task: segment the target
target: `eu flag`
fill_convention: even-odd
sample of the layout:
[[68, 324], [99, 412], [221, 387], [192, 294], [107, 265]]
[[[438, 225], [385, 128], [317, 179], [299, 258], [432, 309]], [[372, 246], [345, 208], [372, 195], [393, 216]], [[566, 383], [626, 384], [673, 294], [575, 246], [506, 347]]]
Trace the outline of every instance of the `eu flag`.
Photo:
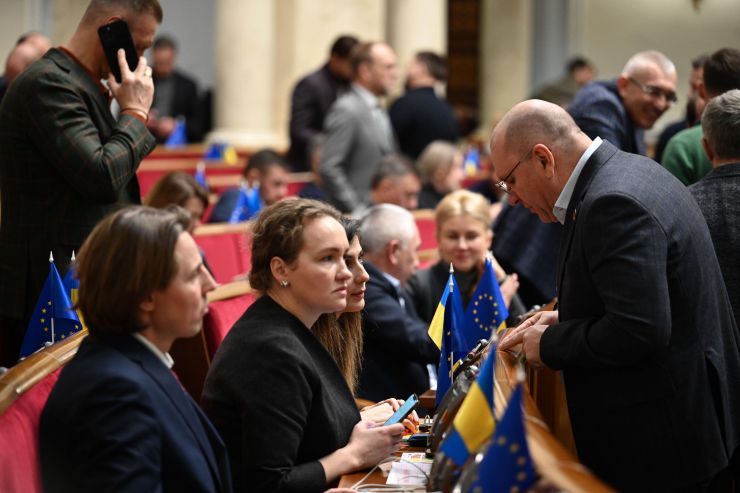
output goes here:
[[249, 187], [245, 182], [240, 188], [240, 192], [234, 209], [229, 219], [228, 223], [237, 223], [249, 220], [250, 219], [257, 215], [262, 208], [262, 204], [260, 196], [260, 189], [257, 183], [253, 187]]
[[465, 311], [462, 328], [463, 340], [472, 346], [464, 348], [469, 351], [479, 339], [489, 339], [501, 329], [505, 327], [505, 322], [508, 316], [508, 310], [501, 294], [490, 259], [486, 257], [483, 274]]
[[206, 177], [205, 166], [205, 162], [201, 161], [196, 165], [196, 169], [194, 177], [195, 181], [207, 191], [209, 190]]
[[496, 428], [495, 433], [478, 469], [479, 475], [472, 490], [484, 493], [509, 493], [513, 491], [525, 492], [536, 482], [537, 475], [533, 467], [527, 444], [522, 409], [522, 384], [520, 383], [513, 392], [504, 415]]
[[20, 354], [21, 359], [44, 347], [47, 342], [55, 343], [68, 337], [82, 328], [81, 324], [65, 289], [61, 278], [51, 257], [50, 262], [50, 272], [44, 284], [25, 334]]
[[491, 342], [492, 348], [476, 380], [471, 386], [454, 420], [450, 432], [440, 446], [441, 451], [459, 466], [463, 465], [471, 454], [475, 453], [491, 436], [495, 427], [495, 420], [493, 412], [494, 401], [493, 397], [496, 343], [495, 339]]
[[460, 339], [458, 312], [454, 307], [455, 301], [455, 296], [448, 296], [446, 302], [444, 309], [444, 320], [442, 332], [442, 343], [437, 380], [436, 399], [436, 405], [439, 406], [442, 399], [451, 386], [452, 380], [452, 373], [453, 367], [460, 357], [465, 355], [464, 344]]
[[185, 118], [180, 117], [177, 120], [174, 128], [164, 143], [165, 147], [170, 148], [181, 147], [187, 145], [186, 128], [186, 123]]

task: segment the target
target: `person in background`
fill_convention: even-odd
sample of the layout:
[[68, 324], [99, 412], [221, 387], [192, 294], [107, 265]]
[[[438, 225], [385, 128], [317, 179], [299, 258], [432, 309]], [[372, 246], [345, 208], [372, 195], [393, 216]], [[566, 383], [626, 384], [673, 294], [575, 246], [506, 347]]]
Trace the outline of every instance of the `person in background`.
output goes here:
[[421, 209], [434, 209], [442, 198], [447, 194], [461, 188], [464, 177], [463, 162], [463, 155], [457, 147], [447, 142], [437, 141], [428, 145], [415, 164], [422, 183], [418, 206]]
[[534, 98], [551, 102], [560, 106], [566, 108], [574, 98], [577, 92], [584, 86], [593, 80], [595, 74], [595, 70], [593, 66], [586, 58], [579, 56], [575, 56], [567, 61], [565, 69], [565, 75], [554, 83], [545, 86], [535, 93]]
[[179, 117], [185, 120], [185, 131], [188, 142], [200, 142], [203, 138], [203, 119], [197, 84], [192, 78], [176, 68], [177, 45], [174, 39], [168, 36], [161, 36], [156, 39], [152, 48], [152, 60], [153, 78], [155, 90], [151, 113], [147, 125], [159, 142], [165, 142], [175, 129]]
[[[464, 309], [466, 309], [482, 276], [486, 257], [492, 245], [493, 235], [490, 225], [490, 204], [485, 197], [467, 190], [458, 190], [447, 195], [435, 208], [436, 234], [440, 260], [431, 267], [416, 272], [407, 282], [407, 290], [418, 314], [427, 324], [431, 322], [447, 283], [450, 264], [453, 265], [455, 278], [460, 290]], [[507, 274], [493, 258], [492, 264], [503, 297], [509, 311], [507, 322], [510, 327], [527, 309], [516, 294], [519, 284], [517, 273]]]
[[734, 314], [736, 323], [740, 323], [740, 210], [737, 206], [737, 201], [740, 196], [740, 111], [740, 90], [733, 89], [714, 98], [708, 103], [702, 116], [703, 144], [714, 167], [702, 179], [688, 188], [696, 200], [707, 222]]
[[323, 187], [331, 203], [345, 213], [362, 210], [368, 205], [371, 180], [377, 164], [383, 157], [396, 151], [396, 142], [388, 115], [380, 103], [380, 98], [386, 96], [395, 84], [398, 74], [396, 54], [390, 46], [381, 42], [368, 42], [357, 45], [352, 51], [351, 58], [353, 76], [351, 88], [333, 104], [325, 120], [324, 131], [326, 138], [319, 167]]
[[660, 52], [652, 50], [640, 52], [632, 56], [625, 65], [619, 77], [610, 81], [597, 81], [582, 87], [568, 107], [568, 111], [585, 134], [592, 138], [600, 137], [626, 152], [645, 155], [644, 130], [652, 128], [657, 120], [677, 100], [676, 91], [676, 70], [673, 62]]
[[[363, 265], [364, 257], [359, 237], [359, 221], [343, 217], [340, 220], [350, 245], [345, 258], [345, 264], [352, 274], [347, 293], [347, 306], [343, 311], [335, 314], [322, 314], [312, 328], [312, 331], [333, 357], [344, 375], [348, 385], [354, 394], [357, 390], [359, 374], [363, 353], [363, 334], [361, 313], [365, 307], [365, 296], [366, 286], [369, 276]], [[378, 403], [364, 407], [359, 411], [363, 421], [371, 421], [378, 425], [382, 425], [404, 401], [393, 398], [388, 398]], [[414, 411], [404, 422], [405, 428], [415, 432], [418, 428], [418, 417]]]
[[691, 71], [689, 77], [689, 89], [687, 97], [685, 118], [667, 125], [662, 131], [656, 144], [654, 159], [657, 163], [662, 163], [665, 148], [671, 138], [681, 131], [688, 128], [692, 127], [700, 121], [701, 115], [706, 102], [700, 93], [700, 88], [703, 82], [703, 64], [708, 59], [708, 55], [703, 54], [691, 61]]
[[29, 32], [24, 34], [17, 40], [16, 44], [7, 57], [5, 65], [5, 71], [0, 78], [0, 100], [1, 102], [9, 85], [24, 69], [47, 52], [51, 46], [48, 38], [42, 34], [37, 32]]
[[383, 158], [378, 165], [376, 173], [372, 179], [370, 195], [372, 204], [388, 203], [398, 205], [409, 210], [415, 210], [418, 205], [418, 198], [421, 186], [420, 181], [411, 161], [401, 155], [392, 154]]
[[452, 109], [448, 103], [437, 96], [435, 89], [438, 84], [443, 84], [447, 78], [447, 70], [446, 61], [438, 54], [428, 51], [422, 51], [415, 54], [408, 67], [406, 82], [406, 93], [395, 101], [389, 109], [389, 115], [402, 153], [415, 161], [430, 143], [437, 140], [456, 143], [459, 137], [458, 124]]
[[187, 231], [192, 235], [196, 227], [200, 225], [204, 213], [208, 205], [208, 193], [190, 174], [182, 172], [172, 172], [165, 175], [156, 182], [147, 196], [144, 204], [156, 208], [164, 208], [171, 205], [180, 206], [190, 214], [191, 220]]
[[[261, 208], [271, 205], [287, 197], [288, 193], [289, 167], [284, 158], [271, 149], [263, 149], [254, 153], [249, 159], [247, 165], [243, 171], [244, 184], [250, 188], [258, 187]], [[234, 210], [237, 206], [241, 192], [240, 187], [235, 187], [227, 190], [220, 194], [219, 198], [209, 218], [209, 223], [225, 222], [229, 221]], [[253, 214], [258, 211], [252, 211]]]
[[268, 492], [298, 491], [310, 493], [323, 491], [342, 475], [375, 465], [397, 448], [404, 427], [400, 424], [380, 428], [361, 420], [352, 392], [339, 366], [311, 329], [322, 314], [334, 314], [345, 310], [352, 274], [344, 263], [350, 245], [336, 210], [326, 204], [306, 198], [278, 202], [262, 211], [252, 229], [252, 269], [249, 275], [250, 286], [262, 294], [246, 311], [229, 332], [215, 355], [204, 386], [203, 406], [224, 440], [229, 451], [235, 491]]
[[[712, 165], [704, 149], [702, 142], [702, 126], [697, 124], [676, 134], [667, 144], [661, 164], [684, 184], [689, 185], [696, 182], [712, 169]], [[731, 89], [740, 89], [740, 50], [733, 48], [723, 48], [712, 54], [704, 63], [702, 77], [702, 83], [699, 90], [702, 98], [707, 103], [713, 98]]]
[[204, 267], [194, 241], [187, 231], [190, 216], [179, 208], [168, 211], [144, 207], [129, 207], [107, 217], [93, 231], [79, 252], [76, 267], [80, 282], [77, 306], [85, 320], [90, 335], [82, 342], [76, 355], [62, 370], [41, 414], [39, 428], [39, 454], [41, 478], [44, 490], [52, 493], [93, 491], [141, 492], [145, 491], [176, 492], [184, 491], [231, 492], [231, 482], [225, 446], [200, 408], [184, 390], [172, 372], [173, 359], [168, 352], [176, 339], [192, 337], [201, 330], [203, 316], [207, 311], [207, 293], [215, 288], [215, 281]]
[[352, 69], [350, 61], [350, 54], [352, 50], [359, 42], [355, 36], [343, 35], [337, 38], [331, 46], [329, 59], [321, 68], [305, 76], [296, 85], [291, 96], [291, 111], [289, 128], [290, 138], [290, 147], [288, 153], [289, 163], [293, 171], [307, 171], [312, 158], [309, 150], [311, 139], [322, 131], [326, 115], [334, 101], [346, 91], [352, 78]]
[[427, 333], [428, 325], [416, 313], [411, 299], [405, 289], [405, 285], [418, 266], [417, 250], [420, 244], [420, 237], [413, 215], [407, 210], [393, 204], [382, 204], [371, 207], [361, 219], [360, 237], [366, 260], [364, 266], [370, 277], [367, 284], [365, 315], [363, 319], [364, 341], [364, 357], [357, 396], [372, 401], [379, 401], [389, 396], [405, 398], [412, 393], [420, 395], [431, 387], [427, 364], [437, 365], [439, 357], [439, 350]]
[[[0, 355], [2, 365], [11, 366], [17, 358], [20, 343], [48, 272], [48, 258], [51, 249], [61, 275], [65, 274], [72, 254], [101, 219], [124, 205], [141, 203], [141, 196], [136, 172], [143, 158], [153, 150], [156, 141], [145, 126], [154, 91], [150, 70], [142, 53], [151, 45], [163, 14], [158, 0], [91, 0], [71, 38], [59, 48], [53, 48], [19, 75], [8, 89], [0, 107], [0, 195], [2, 215], [0, 233]], [[118, 51], [118, 62], [123, 76], [120, 84], [113, 78], [98, 35], [98, 28], [121, 18], [127, 22], [140, 59], [134, 71], [129, 70], [123, 50]], [[110, 111], [111, 95], [122, 108], [116, 118]], [[99, 82], [108, 77], [108, 88]]]
[[310, 166], [312, 174], [312, 180], [301, 188], [298, 194], [300, 198], [312, 199], [324, 202], [328, 202], [327, 196], [321, 186], [321, 177], [319, 171], [319, 165], [321, 160], [321, 156], [325, 139], [324, 135], [319, 133], [313, 136], [310, 141], [308, 149], [310, 160]]

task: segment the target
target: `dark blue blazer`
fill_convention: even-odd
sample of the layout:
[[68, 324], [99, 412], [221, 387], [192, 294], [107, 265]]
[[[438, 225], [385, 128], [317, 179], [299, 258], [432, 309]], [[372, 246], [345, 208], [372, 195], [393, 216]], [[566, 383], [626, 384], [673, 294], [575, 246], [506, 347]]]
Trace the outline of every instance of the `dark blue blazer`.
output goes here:
[[617, 91], [616, 81], [597, 81], [584, 86], [576, 95], [574, 99], [568, 107], [568, 111], [585, 134], [594, 139], [598, 136], [610, 142], [618, 148], [626, 152], [645, 155], [645, 150], [643, 130], [635, 127]]
[[578, 179], [567, 211], [558, 262], [559, 323], [548, 327], [541, 339], [541, 358], [547, 366], [563, 371], [570, 417], [580, 460], [619, 491], [673, 491], [697, 484], [723, 469], [740, 442], [740, 340], [706, 222], [687, 188], [653, 160], [622, 152], [605, 141], [589, 159]]
[[[400, 294], [380, 270], [367, 261], [364, 266], [370, 276], [365, 293], [366, 307], [363, 319], [364, 341], [364, 352], [358, 392], [358, 396], [375, 402], [391, 397], [404, 399], [412, 393], [420, 394], [429, 389], [429, 375], [426, 367], [427, 363], [438, 364], [439, 351], [428, 335], [428, 325], [416, 315], [412, 299], [404, 292]], [[405, 308], [398, 302], [401, 295], [405, 300]]]
[[231, 492], [231, 483], [225, 447], [209, 421], [175, 378], [173, 373], [146, 347], [130, 335], [103, 340], [88, 338], [83, 341], [75, 358], [63, 369], [42, 413], [39, 432], [42, 481], [45, 492], [173, 492], [188, 491], [211, 492]]

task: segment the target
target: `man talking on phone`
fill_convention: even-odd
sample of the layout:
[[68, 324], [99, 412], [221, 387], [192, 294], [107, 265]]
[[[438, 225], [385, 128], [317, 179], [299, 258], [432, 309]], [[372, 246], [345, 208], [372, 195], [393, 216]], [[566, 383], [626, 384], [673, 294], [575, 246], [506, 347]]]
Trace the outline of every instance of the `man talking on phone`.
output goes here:
[[[60, 47], [53, 48], [21, 74], [8, 89], [0, 110], [0, 192], [2, 216], [0, 226], [0, 365], [9, 366], [15, 363], [26, 327], [49, 270], [48, 258], [50, 250], [62, 275], [66, 272], [73, 250], [77, 250], [98, 221], [122, 205], [140, 203], [140, 194], [136, 173], [141, 161], [155, 147], [155, 139], [145, 127], [154, 92], [150, 68], [142, 54], [150, 47], [163, 15], [159, 0], [91, 0], [73, 36]], [[130, 69], [123, 49], [116, 52], [121, 75], [120, 84], [114, 78], [97, 30], [120, 19], [126, 22], [136, 53], [129, 56], [133, 61], [138, 55], [138, 66]], [[122, 110], [116, 119], [112, 114], [110, 105], [114, 98]]]

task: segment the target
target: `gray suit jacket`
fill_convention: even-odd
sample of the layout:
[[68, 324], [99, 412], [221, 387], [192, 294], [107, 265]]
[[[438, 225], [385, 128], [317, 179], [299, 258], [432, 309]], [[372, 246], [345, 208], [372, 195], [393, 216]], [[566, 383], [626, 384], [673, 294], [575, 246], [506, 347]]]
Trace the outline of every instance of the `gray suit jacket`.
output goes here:
[[713, 169], [699, 181], [689, 188], [697, 201], [707, 222], [733, 309], [736, 323], [740, 324], [740, 211], [737, 205], [737, 201], [740, 196], [740, 163], [722, 165]]
[[[378, 163], [386, 155], [396, 151], [394, 139], [390, 138], [379, 123], [371, 108], [353, 86], [348, 92], [337, 100], [331, 108], [324, 123], [324, 130], [327, 135], [319, 168], [324, 188], [331, 203], [344, 212], [351, 212], [361, 206], [369, 203], [370, 184]], [[383, 109], [383, 114], [387, 121], [387, 115]]]
[[705, 220], [687, 189], [660, 165], [644, 157], [624, 153], [605, 141], [586, 163], [574, 189], [563, 230], [558, 266], [559, 323], [548, 327], [541, 339], [541, 359], [551, 368], [562, 369], [570, 415], [579, 458], [599, 476], [621, 491], [674, 491], [698, 483], [723, 469], [740, 441], [740, 340]]

